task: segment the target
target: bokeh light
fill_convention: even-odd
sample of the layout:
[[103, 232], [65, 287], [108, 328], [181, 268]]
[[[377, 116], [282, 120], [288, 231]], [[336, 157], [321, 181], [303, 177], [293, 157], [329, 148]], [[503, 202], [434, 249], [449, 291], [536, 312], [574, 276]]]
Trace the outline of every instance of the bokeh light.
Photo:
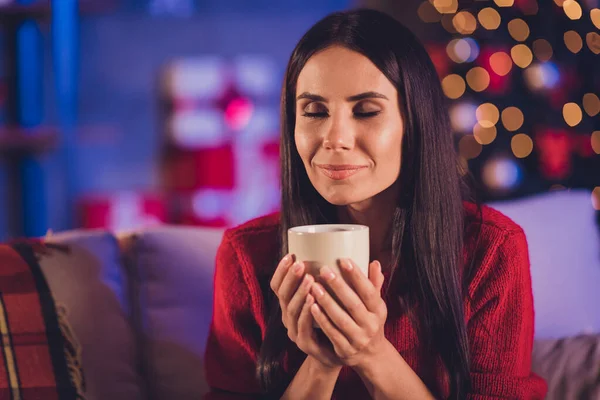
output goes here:
[[563, 2], [564, 4], [565, 0], [554, 0], [555, 4], [559, 6], [559, 7], [563, 7]]
[[579, 124], [582, 120], [582, 111], [580, 107], [575, 103], [571, 102], [564, 105], [562, 110], [563, 114], [563, 117], [565, 121], [569, 126], [573, 127]]
[[516, 188], [520, 183], [522, 179], [522, 173], [518, 164], [515, 160], [501, 157], [488, 161], [484, 166], [482, 172], [482, 179], [487, 187], [497, 192], [505, 192]]
[[509, 7], [513, 6], [514, 2], [514, 0], [494, 0], [495, 3], [500, 7]]
[[591, 136], [591, 146], [595, 153], [600, 155], [600, 131], [594, 131]]
[[563, 3], [563, 9], [568, 18], [572, 20], [577, 20], [581, 18], [582, 14], [582, 9], [578, 2], [574, 0], [565, 0]]
[[586, 45], [587, 43], [589, 49], [595, 54], [600, 54], [600, 36], [598, 33], [594, 32], [589, 32], [586, 36]]
[[495, 139], [497, 135], [497, 130], [495, 126], [488, 127], [484, 127], [478, 123], [473, 127], [473, 136], [477, 142], [483, 145], [487, 145], [492, 143]]
[[480, 23], [485, 29], [490, 30], [494, 30], [498, 28], [501, 22], [501, 17], [499, 13], [494, 9], [490, 7], [488, 7], [481, 10], [478, 14], [478, 19]]
[[508, 131], [516, 131], [522, 126], [524, 121], [524, 117], [522, 111], [516, 107], [512, 106], [504, 109], [501, 114], [501, 119], [504, 126]]
[[460, 75], [452, 74], [445, 77], [442, 81], [442, 87], [445, 94], [448, 98], [452, 99], [456, 99], [462, 96], [466, 89], [466, 85], [464, 79]]
[[459, 144], [459, 154], [467, 160], [475, 158], [480, 155], [482, 150], [482, 146], [473, 136], [469, 135], [465, 135], [460, 139]]
[[600, 187], [595, 187], [592, 192], [591, 197], [592, 205], [595, 210], [600, 210]]
[[450, 109], [450, 116], [452, 127], [455, 132], [459, 132], [466, 133], [472, 132], [474, 126], [477, 122], [476, 113], [476, 106], [471, 103], [464, 102], [462, 103], [454, 104]]
[[538, 39], [533, 42], [533, 52], [537, 59], [543, 62], [549, 61], [552, 57], [553, 53], [553, 49], [548, 41], [544, 39]]
[[531, 90], [538, 90], [554, 88], [560, 80], [558, 69], [551, 61], [546, 63], [539, 63], [531, 66], [524, 71], [525, 81], [528, 86]]
[[512, 137], [511, 142], [511, 148], [514, 155], [518, 158], [524, 158], [530, 155], [533, 150], [533, 143], [532, 139], [527, 134], [520, 133]]
[[477, 21], [471, 13], [467, 11], [461, 11], [455, 15], [452, 21], [456, 31], [462, 34], [467, 35], [472, 34], [476, 30], [477, 26]]
[[458, 0], [433, 0], [433, 5], [438, 12], [442, 14], [455, 14], [458, 8]]
[[564, 40], [565, 44], [569, 51], [573, 53], [578, 53], [582, 49], [583, 45], [583, 41], [580, 35], [575, 31], [571, 30], [564, 33]]
[[600, 29], [600, 9], [595, 8], [590, 11], [590, 19], [597, 29]]
[[466, 77], [467, 82], [469, 86], [473, 91], [480, 92], [486, 89], [489, 85], [490, 81], [490, 77], [488, 72], [484, 68], [480, 67], [475, 67], [467, 72]]
[[418, 11], [418, 15], [423, 22], [430, 23], [435, 23], [441, 20], [442, 16], [433, 5], [433, 4], [428, 1], [423, 1], [423, 3], [419, 6]]
[[589, 116], [593, 117], [600, 112], [600, 100], [595, 93], [588, 93], [583, 96], [583, 107], [585, 111]]
[[519, 44], [514, 46], [511, 50], [511, 57], [515, 64], [521, 68], [525, 68], [529, 66], [533, 60], [533, 55], [531, 51], [527, 45], [523, 44]]
[[505, 76], [511, 71], [512, 67], [512, 60], [510, 56], [504, 52], [500, 51], [491, 55], [490, 60], [490, 65], [493, 71], [497, 74], [501, 76]]
[[485, 128], [489, 128], [494, 127], [500, 118], [500, 114], [498, 108], [494, 104], [488, 103], [481, 104], [476, 110], [475, 114], [477, 121], [481, 126]]
[[445, 30], [450, 33], [453, 34], [457, 33], [457, 32], [453, 24], [453, 19], [454, 15], [452, 14], [444, 14], [441, 19], [441, 23]]
[[508, 29], [511, 36], [517, 41], [521, 42], [526, 40], [530, 34], [530, 30], [527, 24], [524, 20], [518, 18], [511, 20], [508, 24]]
[[472, 62], [478, 57], [479, 53], [479, 48], [476, 42], [471, 38], [465, 38], [463, 39], [454, 39], [450, 41], [446, 47], [446, 51], [450, 59], [457, 63]]

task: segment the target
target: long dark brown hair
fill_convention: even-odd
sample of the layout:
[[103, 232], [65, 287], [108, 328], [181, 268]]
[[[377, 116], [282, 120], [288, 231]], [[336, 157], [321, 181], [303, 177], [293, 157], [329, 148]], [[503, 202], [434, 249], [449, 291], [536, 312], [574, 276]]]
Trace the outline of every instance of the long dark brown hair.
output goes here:
[[[403, 296], [411, 304], [417, 304], [415, 313], [424, 364], [432, 366], [440, 358], [449, 377], [451, 399], [463, 399], [470, 386], [468, 341], [463, 311], [463, 280], [462, 276], [464, 212], [461, 175], [455, 151], [445, 99], [434, 67], [424, 47], [408, 29], [391, 17], [378, 11], [362, 9], [331, 14], [314, 25], [301, 39], [292, 53], [287, 67], [281, 102], [282, 132], [280, 149], [281, 157], [282, 208], [281, 217], [281, 255], [287, 253], [287, 229], [293, 226], [337, 222], [336, 209], [315, 190], [308, 177], [294, 142], [297, 78], [308, 59], [321, 50], [337, 44], [368, 57], [397, 88], [401, 113], [405, 123], [399, 181], [400, 197], [392, 218], [392, 272], [399, 266], [411, 285]], [[268, 324], [257, 365], [257, 375], [267, 394], [280, 395], [282, 390], [282, 363], [289, 340], [281, 319], [281, 310], [276, 298], [270, 295], [266, 305], [270, 311]], [[424, 380], [432, 392], [439, 395], [441, 389], [434, 378]]]

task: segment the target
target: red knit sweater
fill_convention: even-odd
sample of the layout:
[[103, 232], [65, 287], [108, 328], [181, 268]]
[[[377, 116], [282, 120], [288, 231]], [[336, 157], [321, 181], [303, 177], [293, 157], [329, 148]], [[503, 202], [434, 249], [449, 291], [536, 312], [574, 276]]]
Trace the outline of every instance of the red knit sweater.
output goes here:
[[[509, 219], [491, 208], [483, 207], [483, 223], [476, 216], [476, 206], [466, 204], [465, 259], [468, 264], [475, 256], [476, 268], [469, 285], [464, 307], [470, 347], [473, 390], [468, 399], [476, 400], [505, 398], [516, 399], [542, 399], [546, 391], [546, 383], [530, 371], [533, 339], [533, 304], [527, 244], [523, 230]], [[278, 254], [278, 214], [251, 221], [241, 226], [227, 231], [218, 251], [214, 283], [214, 311], [205, 358], [206, 377], [212, 391], [204, 398], [209, 400], [256, 398], [260, 390], [255, 374], [257, 356], [265, 330], [267, 320], [264, 299]], [[424, 372], [419, 362], [419, 341], [413, 324], [396, 302], [387, 300], [388, 316], [385, 326], [385, 335], [411, 367], [422, 377]], [[334, 390], [333, 399], [368, 399], [369, 395], [360, 377], [350, 368], [343, 367]], [[301, 364], [305, 355], [289, 340], [286, 372], [291, 379]], [[480, 227], [481, 231], [478, 245], [475, 240]]]

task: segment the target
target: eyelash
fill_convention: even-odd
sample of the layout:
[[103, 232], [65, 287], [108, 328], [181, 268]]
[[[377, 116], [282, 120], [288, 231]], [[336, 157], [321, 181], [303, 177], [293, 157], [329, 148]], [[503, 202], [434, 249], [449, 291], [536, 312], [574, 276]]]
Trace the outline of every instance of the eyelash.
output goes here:
[[[356, 113], [354, 114], [355, 118], [360, 119], [364, 119], [374, 117], [381, 113], [381, 111], [373, 111], [375, 112], [360, 113]], [[326, 113], [309, 113], [305, 112], [302, 116], [315, 119], [325, 118], [329, 115]]]

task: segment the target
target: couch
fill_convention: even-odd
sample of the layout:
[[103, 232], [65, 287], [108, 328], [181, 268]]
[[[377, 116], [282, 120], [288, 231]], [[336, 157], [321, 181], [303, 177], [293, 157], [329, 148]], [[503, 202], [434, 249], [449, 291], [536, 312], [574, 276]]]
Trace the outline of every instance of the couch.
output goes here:
[[[57, 304], [66, 307], [68, 320], [80, 344], [89, 400], [133, 400], [144, 399], [173, 400], [200, 399], [207, 388], [204, 378], [202, 358], [212, 312], [212, 280], [215, 254], [224, 231], [217, 229], [165, 226], [158, 226], [133, 232], [73, 231], [54, 234], [47, 241], [69, 245], [69, 253], [55, 251], [41, 257], [40, 264]], [[536, 330], [533, 369], [547, 379], [549, 387], [548, 399], [600, 399], [600, 237], [588, 191], [563, 191], [492, 205], [520, 223], [528, 237], [536, 314]]]

